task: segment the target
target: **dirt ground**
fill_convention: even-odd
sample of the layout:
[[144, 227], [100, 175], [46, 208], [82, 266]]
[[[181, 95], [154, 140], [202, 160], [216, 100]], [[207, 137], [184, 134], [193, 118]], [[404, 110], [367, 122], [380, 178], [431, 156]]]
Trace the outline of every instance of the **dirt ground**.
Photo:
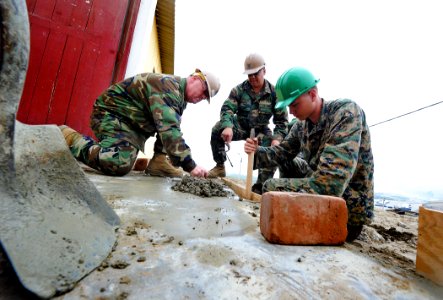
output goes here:
[[404, 270], [415, 272], [416, 253], [418, 232], [418, 216], [414, 214], [399, 214], [393, 211], [386, 211], [380, 208], [376, 207], [374, 220], [369, 226], [365, 226], [361, 234], [354, 242], [345, 244], [345, 247], [353, 251], [359, 251], [377, 260], [385, 266], [397, 267]]

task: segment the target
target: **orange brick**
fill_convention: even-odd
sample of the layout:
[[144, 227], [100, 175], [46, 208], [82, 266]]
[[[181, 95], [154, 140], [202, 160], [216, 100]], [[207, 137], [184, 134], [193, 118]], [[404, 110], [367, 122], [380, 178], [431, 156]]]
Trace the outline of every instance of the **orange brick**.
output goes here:
[[260, 229], [262, 234], [268, 242], [272, 243], [294, 245], [336, 245], [343, 244], [347, 235], [347, 224], [348, 214], [345, 200], [338, 197], [287, 192], [268, 192], [262, 195], [260, 214]]

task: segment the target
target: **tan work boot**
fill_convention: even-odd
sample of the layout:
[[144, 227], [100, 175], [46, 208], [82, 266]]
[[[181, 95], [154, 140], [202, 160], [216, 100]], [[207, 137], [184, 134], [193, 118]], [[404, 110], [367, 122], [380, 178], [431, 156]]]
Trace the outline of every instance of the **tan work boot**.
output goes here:
[[145, 173], [153, 176], [170, 177], [182, 177], [184, 172], [180, 169], [174, 167], [167, 158], [165, 154], [154, 154], [154, 156], [150, 159], [147, 167], [145, 171]]
[[69, 148], [70, 147], [71, 147], [75, 141], [82, 138], [82, 135], [73, 129], [71, 128], [66, 125], [60, 125], [62, 126], [58, 126], [62, 133]]
[[226, 177], [226, 173], [224, 164], [217, 164], [215, 167], [210, 170], [208, 174], [208, 178]]

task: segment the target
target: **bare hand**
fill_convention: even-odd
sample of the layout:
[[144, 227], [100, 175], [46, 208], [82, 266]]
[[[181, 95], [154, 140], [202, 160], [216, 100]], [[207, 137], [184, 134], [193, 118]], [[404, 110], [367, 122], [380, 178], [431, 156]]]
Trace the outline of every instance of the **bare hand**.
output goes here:
[[221, 136], [225, 143], [229, 144], [232, 140], [233, 135], [233, 131], [232, 128], [227, 127], [222, 131]]
[[244, 146], [244, 150], [247, 154], [254, 153], [255, 153], [258, 147], [258, 139], [256, 138], [250, 139], [252, 138], [247, 138]]
[[202, 177], [206, 178], [208, 174], [208, 171], [202, 167], [198, 166], [197, 166], [190, 172], [191, 176], [198, 177]]
[[280, 141], [278, 140], [273, 140], [272, 139], [271, 146], [279, 145], [280, 143]]

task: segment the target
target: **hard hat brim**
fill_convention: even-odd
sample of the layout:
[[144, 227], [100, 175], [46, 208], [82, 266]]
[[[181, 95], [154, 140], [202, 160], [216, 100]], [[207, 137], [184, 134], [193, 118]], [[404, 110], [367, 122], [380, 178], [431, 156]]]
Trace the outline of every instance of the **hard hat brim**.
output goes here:
[[278, 109], [284, 108], [288, 106], [300, 96], [301, 95], [296, 95], [281, 101], [279, 101], [276, 103], [275, 108]]
[[262, 65], [253, 69], [246, 70], [242, 73], [248, 75], [256, 73], [261, 69], [265, 67], [265, 65]]
[[210, 103], [211, 97], [212, 89], [209, 83], [209, 79], [208, 81], [207, 76], [204, 75], [205, 78], [205, 82], [207, 86], [208, 91], [208, 95], [207, 99], [208, 103]]
[[317, 79], [312, 86], [307, 87], [304, 89], [300, 91], [298, 90], [290, 97], [286, 99], [280, 101], [279, 99], [274, 107], [277, 109], [283, 108], [288, 106], [293, 102], [299, 97], [308, 91], [312, 88], [315, 87], [320, 80], [321, 79]]

